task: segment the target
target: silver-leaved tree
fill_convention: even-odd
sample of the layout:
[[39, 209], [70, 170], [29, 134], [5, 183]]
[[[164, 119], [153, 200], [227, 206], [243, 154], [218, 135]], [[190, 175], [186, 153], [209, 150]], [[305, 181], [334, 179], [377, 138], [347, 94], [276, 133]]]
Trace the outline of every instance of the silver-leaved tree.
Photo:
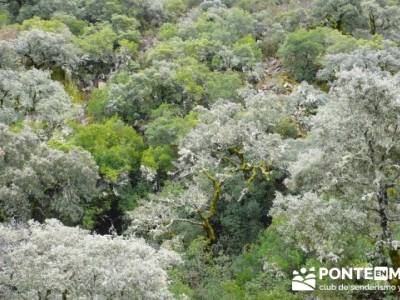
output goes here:
[[46, 123], [51, 128], [52, 128], [64, 122], [72, 108], [71, 99], [65, 91], [60, 83], [52, 80], [49, 72], [35, 69], [20, 72], [6, 69], [0, 69], [0, 122], [10, 125], [25, 119], [33, 121], [38, 121]]
[[164, 249], [156, 250], [147, 244], [144, 240], [135, 238], [125, 239], [123, 237], [94, 235], [77, 227], [67, 227], [54, 219], [49, 219], [43, 224], [30, 221], [27, 225], [16, 224], [12, 225], [0, 224], [0, 298], [5, 299], [155, 299], [172, 299], [171, 295], [168, 290], [168, 280], [166, 270], [169, 266], [179, 263], [180, 259], [176, 253]]
[[[325, 102], [325, 96], [306, 83], [304, 83], [289, 96], [280, 96], [269, 92], [243, 91], [244, 104], [222, 101], [217, 102], [209, 109], [199, 108], [200, 118], [199, 124], [181, 142], [179, 152], [180, 181], [184, 187], [184, 192], [179, 195], [168, 195], [164, 194], [152, 196], [150, 201], [146, 200], [131, 214], [132, 221], [131, 230], [144, 233], [161, 234], [172, 229], [175, 223], [184, 222], [199, 226], [203, 228], [210, 242], [214, 243], [218, 238], [215, 226], [218, 213], [218, 208], [228, 203], [242, 203], [254, 189], [255, 183], [275, 184], [285, 177], [286, 162], [290, 160], [293, 141], [309, 129], [309, 118], [320, 104]], [[269, 202], [263, 197], [263, 203]]]
[[12, 132], [8, 127], [0, 123], [0, 218], [5, 219], [15, 218], [24, 221], [32, 218], [42, 221], [46, 218], [55, 217], [69, 224], [75, 224], [81, 221], [84, 214], [84, 207], [97, 196], [97, 187], [98, 169], [94, 161], [88, 152], [80, 150], [74, 150], [68, 153], [49, 148], [45, 143], [41, 142], [37, 135], [28, 126], [18, 133]]
[[297, 162], [288, 167], [292, 176], [288, 184], [297, 195], [283, 196], [279, 195], [271, 216], [287, 220], [280, 225], [280, 230], [283, 236], [296, 241], [301, 248], [307, 252], [316, 254], [320, 259], [339, 260], [345, 259], [349, 254], [348, 250], [355, 246], [356, 236], [363, 237], [371, 247], [371, 261], [389, 264], [399, 267], [399, 254], [396, 241], [396, 230], [399, 219], [400, 165], [400, 142], [399, 138], [400, 120], [399, 76], [382, 71], [355, 68], [349, 71], [340, 71], [330, 91], [328, 103], [320, 108], [314, 120], [313, 128], [307, 139], [303, 142], [304, 150], [299, 154]]

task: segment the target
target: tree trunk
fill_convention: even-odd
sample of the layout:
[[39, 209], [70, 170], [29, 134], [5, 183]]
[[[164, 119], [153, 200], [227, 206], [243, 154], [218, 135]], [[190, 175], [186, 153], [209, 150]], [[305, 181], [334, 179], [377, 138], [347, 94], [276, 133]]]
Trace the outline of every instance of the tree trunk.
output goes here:
[[382, 241], [391, 243], [390, 242], [394, 239], [392, 237], [392, 233], [389, 227], [388, 210], [388, 199], [386, 187], [387, 186], [381, 185], [380, 189], [378, 193], [378, 208], [380, 220], [380, 224], [382, 231]]
[[[389, 226], [388, 209], [388, 203], [387, 186], [382, 184], [378, 193], [378, 208], [380, 220], [380, 224], [382, 232], [382, 236], [381, 239], [383, 243], [380, 247], [380, 254], [384, 257], [386, 256], [385, 251], [385, 244], [389, 245], [389, 256], [392, 268], [395, 269], [400, 268], [400, 251], [393, 248], [392, 244], [393, 240], [393, 235]], [[390, 280], [390, 284], [396, 286], [398, 291], [400, 284], [400, 280], [395, 278]]]

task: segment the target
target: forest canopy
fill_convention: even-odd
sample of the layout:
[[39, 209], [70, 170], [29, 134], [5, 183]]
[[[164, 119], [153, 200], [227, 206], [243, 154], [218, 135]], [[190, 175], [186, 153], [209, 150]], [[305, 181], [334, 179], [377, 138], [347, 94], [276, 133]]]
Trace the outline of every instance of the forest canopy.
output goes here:
[[[383, 282], [394, 289], [294, 291], [292, 277], [304, 268], [383, 267], [400, 268], [400, 1], [394, 0], [0, 0], [0, 299], [200, 299], [274, 300], [307, 299], [394, 299], [399, 296], [400, 279]], [[366, 277], [340, 282], [349, 285], [370, 284]], [[334, 285], [339, 283], [330, 277], [317, 284]]]

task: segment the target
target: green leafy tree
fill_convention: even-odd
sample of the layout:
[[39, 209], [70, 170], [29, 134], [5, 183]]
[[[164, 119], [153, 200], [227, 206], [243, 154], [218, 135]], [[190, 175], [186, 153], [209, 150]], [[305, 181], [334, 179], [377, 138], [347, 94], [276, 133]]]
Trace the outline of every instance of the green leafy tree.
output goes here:
[[131, 74], [123, 73], [116, 77], [114, 81], [110, 86], [108, 99], [105, 112], [111, 115], [118, 114], [124, 120], [130, 123], [134, 123], [146, 118], [152, 109], [156, 108], [162, 103], [182, 103], [183, 99], [182, 90], [174, 77], [177, 66], [176, 64], [163, 61], [156, 63], [151, 67], [145, 69], [137, 73]]
[[300, 81], [304, 80], [313, 81], [319, 67], [318, 64], [317, 59], [324, 50], [324, 36], [319, 32], [310, 32], [303, 30], [299, 30], [290, 34], [289, 34], [285, 42], [278, 51], [278, 55], [282, 58], [284, 64], [290, 73], [296, 80]]
[[207, 10], [204, 6], [207, 5], [206, 2], [202, 4], [204, 12], [195, 16], [191, 22], [185, 22], [178, 24], [178, 29], [182, 38], [187, 39], [203, 39], [219, 41], [222, 43], [230, 45], [236, 41], [255, 32], [255, 20], [248, 12], [236, 7], [229, 9], [227, 9], [222, 6], [218, 9], [215, 10], [211, 9]]
[[64, 23], [59, 20], [55, 19], [48, 20], [44, 20], [39, 17], [36, 16], [30, 19], [24, 20], [20, 26], [22, 30], [27, 31], [34, 29], [41, 30], [47, 32], [59, 33], [63, 33], [68, 30], [68, 28]]
[[62, 12], [71, 15], [76, 16], [80, 16], [82, 12], [84, 2], [81, 0], [72, 0], [68, 1], [56, 0], [27, 0], [29, 1], [21, 0], [16, 0], [17, 4], [17, 19], [21, 21], [36, 16], [40, 17], [44, 19], [50, 19], [55, 12]]
[[85, 31], [86, 27], [88, 26], [88, 22], [84, 20], [80, 19], [75, 16], [71, 15], [62, 12], [58, 12], [54, 14], [53, 19], [61, 21], [63, 23], [69, 28], [70, 32], [76, 36], [78, 36], [82, 35]]
[[58, 0], [48, 0], [50, 1], [42, 0], [2, 0], [0, 3], [0, 7], [3, 6], [12, 15], [15, 20], [22, 21], [31, 18], [35, 16], [45, 19], [50, 19], [55, 12], [60, 11], [68, 14], [77, 16], [79, 15], [83, 4], [83, 0], [72, 0], [67, 2]]
[[257, 63], [261, 62], [262, 57], [262, 53], [260, 49], [259, 49], [255, 40], [252, 36], [247, 36], [237, 41], [233, 46], [234, 64], [235, 69], [243, 70], [254, 67]]
[[141, 182], [140, 166], [144, 147], [142, 137], [135, 130], [116, 118], [112, 118], [99, 123], [92, 123], [86, 126], [77, 124], [73, 125], [74, 132], [65, 138], [66, 141], [54, 138], [50, 143], [53, 148], [60, 149], [68, 153], [77, 148], [86, 150], [90, 153], [97, 164], [99, 169], [100, 177], [98, 184], [101, 192], [91, 204], [86, 208], [83, 223], [86, 228], [92, 229], [102, 233], [107, 233], [111, 227], [121, 232], [124, 222], [123, 217], [124, 211], [131, 209], [135, 206], [138, 197], [141, 197], [147, 193], [148, 188]]
[[92, 81], [96, 82], [105, 79], [113, 67], [115, 62], [115, 56], [114, 49], [116, 46], [118, 35], [115, 33], [110, 25], [98, 25], [96, 26], [88, 27], [83, 35], [74, 39], [74, 43], [83, 51], [83, 61], [81, 65], [80, 78], [85, 82], [89, 83]]
[[104, 86], [93, 89], [89, 97], [87, 107], [87, 111], [89, 116], [95, 121], [103, 121], [106, 117], [107, 113], [106, 112], [106, 108], [108, 100], [108, 95], [109, 91], [108, 86]]
[[[114, 78], [108, 89], [108, 99], [106, 102], [104, 110], [105, 114], [112, 115], [117, 114], [125, 121], [137, 125], [147, 119], [152, 110], [157, 108], [163, 103], [180, 105], [185, 113], [188, 113], [191, 109], [197, 105], [208, 105], [214, 102], [220, 98], [237, 98], [237, 90], [242, 86], [242, 82], [238, 74], [233, 72], [227, 73], [223, 73], [211, 72], [205, 65], [198, 62], [193, 58], [188, 57], [174, 62], [158, 61], [154, 62], [152, 66], [136, 73], [130, 74], [123, 72], [116, 76]], [[99, 103], [99, 108], [103, 106], [98, 101], [92, 103]]]
[[313, 7], [313, 15], [316, 20], [322, 23], [322, 25], [331, 27], [345, 33], [351, 33], [355, 29], [361, 27], [365, 21], [362, 15], [361, 10], [361, 0], [330, 0], [326, 1], [322, 0], [315, 0]]
[[321, 61], [325, 54], [333, 54], [350, 52], [359, 48], [377, 48], [381, 47], [379, 40], [372, 40], [356, 39], [352, 37], [331, 29], [323, 27], [319, 27], [309, 31], [301, 29], [289, 34], [285, 42], [279, 49], [278, 54], [282, 59], [285, 66], [294, 79], [300, 81], [304, 80], [311, 81], [315, 79], [317, 71], [321, 66]]
[[161, 106], [151, 112], [151, 121], [146, 125], [145, 136], [148, 144], [153, 146], [164, 145], [177, 145], [180, 137], [182, 137], [194, 127], [196, 123], [196, 114], [192, 113], [182, 118], [182, 113], [177, 106], [166, 104], [162, 104]]
[[130, 127], [125, 125], [117, 119], [113, 118], [105, 121], [104, 123], [95, 123], [85, 126], [75, 125], [75, 131], [69, 143], [82, 148], [90, 152], [97, 163], [101, 174], [112, 180], [117, 180], [118, 177], [125, 173], [133, 172], [139, 168], [141, 155], [143, 148], [143, 139]]
[[150, 147], [144, 151], [142, 161], [142, 172], [150, 182], [154, 182], [157, 191], [159, 189], [162, 182], [168, 178], [167, 174], [175, 169], [174, 163], [178, 156], [177, 150], [179, 142], [196, 124], [196, 113], [191, 113], [184, 117], [178, 107], [166, 104], [162, 104], [159, 108], [153, 110], [150, 116], [150, 120], [145, 127], [145, 138]]
[[187, 8], [186, 1], [184, 0], [166, 0], [164, 4], [164, 10], [166, 15], [170, 21], [176, 20], [177, 18], [182, 16], [185, 12]]

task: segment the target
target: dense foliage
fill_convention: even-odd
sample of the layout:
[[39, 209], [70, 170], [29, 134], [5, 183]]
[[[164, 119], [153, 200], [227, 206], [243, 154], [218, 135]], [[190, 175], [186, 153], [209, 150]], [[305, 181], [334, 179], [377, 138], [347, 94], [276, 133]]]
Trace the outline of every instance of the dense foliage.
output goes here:
[[[399, 295], [390, 291], [320, 291], [298, 293], [291, 290], [292, 273], [302, 267], [389, 266], [400, 269], [399, 228], [400, 161], [400, 2], [396, 0], [277, 0], [0, 0], [0, 299], [263, 299], [394, 299]], [[400, 288], [400, 280], [387, 282]]]

